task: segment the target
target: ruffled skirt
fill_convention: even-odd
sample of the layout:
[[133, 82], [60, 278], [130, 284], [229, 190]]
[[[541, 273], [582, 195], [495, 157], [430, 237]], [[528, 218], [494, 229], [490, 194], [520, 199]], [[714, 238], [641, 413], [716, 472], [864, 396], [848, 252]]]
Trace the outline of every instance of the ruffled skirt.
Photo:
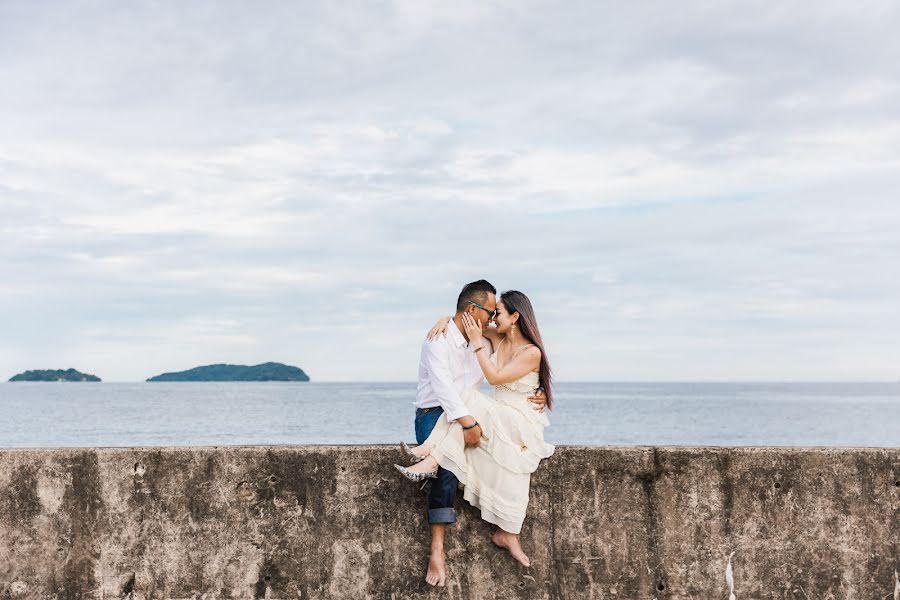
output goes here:
[[530, 477], [542, 459], [551, 456], [555, 447], [544, 442], [543, 433], [547, 422], [545, 416], [533, 410], [524, 396], [517, 394], [504, 394], [496, 399], [475, 389], [462, 392], [461, 397], [472, 415], [482, 427], [482, 437], [479, 447], [465, 448], [462, 427], [456, 422], [449, 423], [445, 415], [441, 417], [424, 443], [440, 466], [452, 472], [464, 487], [464, 499], [481, 511], [482, 518], [506, 531], [517, 534], [521, 531], [529, 499]]

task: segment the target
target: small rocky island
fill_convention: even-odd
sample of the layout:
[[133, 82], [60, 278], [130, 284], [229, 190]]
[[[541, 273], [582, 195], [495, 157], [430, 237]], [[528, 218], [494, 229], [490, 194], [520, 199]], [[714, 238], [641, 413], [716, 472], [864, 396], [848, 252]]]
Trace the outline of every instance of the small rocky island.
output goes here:
[[166, 373], [147, 379], [148, 382], [251, 382], [274, 381], [308, 382], [310, 377], [300, 368], [279, 363], [268, 362], [253, 366], [219, 364], [197, 367], [183, 372]]
[[14, 376], [8, 381], [12, 382], [99, 382], [102, 380], [95, 375], [82, 373], [72, 368], [64, 370], [29, 370]]

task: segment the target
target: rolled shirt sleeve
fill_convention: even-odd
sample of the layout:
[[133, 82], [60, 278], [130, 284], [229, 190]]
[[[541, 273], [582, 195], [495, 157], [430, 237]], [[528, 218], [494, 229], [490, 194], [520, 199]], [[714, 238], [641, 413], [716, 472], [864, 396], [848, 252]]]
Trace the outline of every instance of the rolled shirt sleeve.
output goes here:
[[471, 414], [461, 399], [458, 391], [456, 390], [450, 368], [450, 360], [449, 347], [443, 339], [438, 341], [427, 343], [425, 358], [430, 377], [432, 387], [449, 421], [452, 421]]

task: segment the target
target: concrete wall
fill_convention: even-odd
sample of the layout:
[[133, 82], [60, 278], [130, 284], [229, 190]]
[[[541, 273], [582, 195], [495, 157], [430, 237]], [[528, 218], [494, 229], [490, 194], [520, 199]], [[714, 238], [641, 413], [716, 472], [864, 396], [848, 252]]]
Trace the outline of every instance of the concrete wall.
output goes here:
[[535, 565], [526, 570], [488, 542], [490, 529], [468, 505], [448, 536], [449, 587], [432, 593], [423, 582], [428, 540], [424, 493], [391, 469], [398, 451], [380, 446], [260, 447], [0, 450], [0, 598], [486, 598], [729, 599], [726, 572], [730, 558], [736, 599], [900, 599], [900, 449], [647, 448], [563, 447], [536, 472], [523, 542]]

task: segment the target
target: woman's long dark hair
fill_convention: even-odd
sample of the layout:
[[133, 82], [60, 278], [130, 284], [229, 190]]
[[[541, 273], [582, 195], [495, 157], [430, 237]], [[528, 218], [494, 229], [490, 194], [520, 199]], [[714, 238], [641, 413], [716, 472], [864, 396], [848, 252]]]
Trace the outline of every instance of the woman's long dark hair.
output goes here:
[[519, 313], [519, 318], [517, 322], [523, 337], [538, 348], [541, 353], [541, 361], [539, 369], [539, 384], [544, 390], [547, 408], [552, 409], [552, 394], [551, 385], [552, 373], [532, 305], [530, 301], [526, 295], [518, 291], [511, 290], [503, 293], [500, 297], [508, 314]]

